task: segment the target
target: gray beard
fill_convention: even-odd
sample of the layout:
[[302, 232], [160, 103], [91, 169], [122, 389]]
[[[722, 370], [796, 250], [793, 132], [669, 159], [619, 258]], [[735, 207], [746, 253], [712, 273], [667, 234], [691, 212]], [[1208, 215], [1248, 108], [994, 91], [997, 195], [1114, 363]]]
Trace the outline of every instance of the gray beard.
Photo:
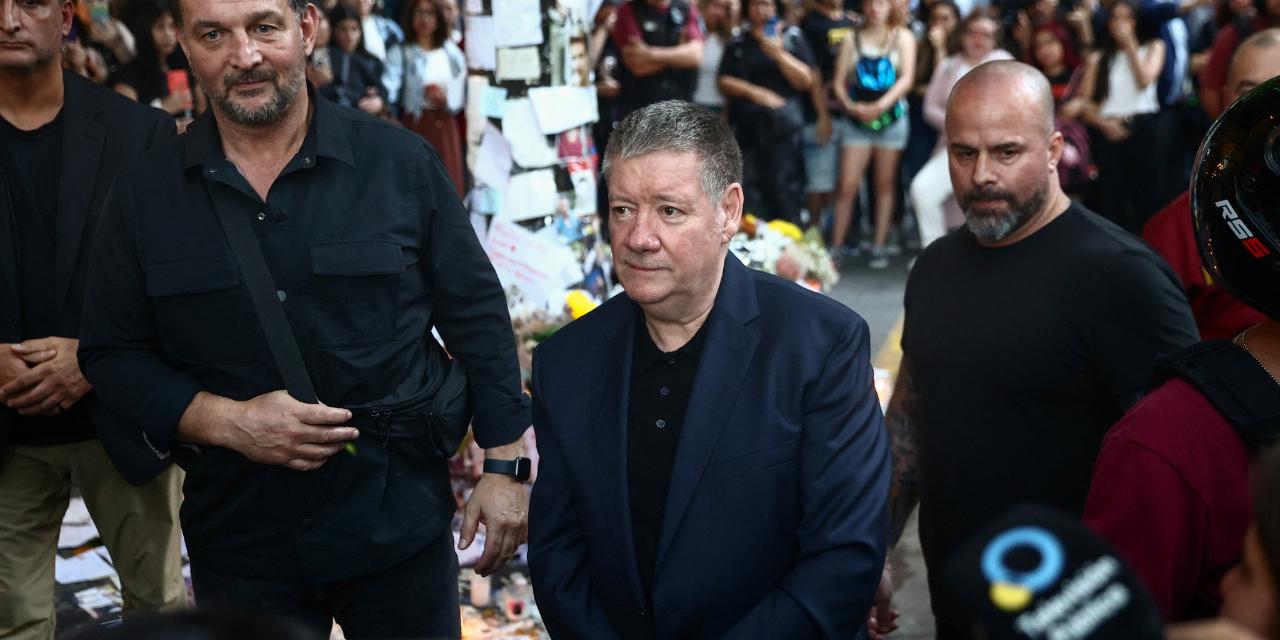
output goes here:
[[293, 104], [298, 94], [304, 87], [304, 75], [294, 74], [293, 78], [277, 87], [275, 94], [269, 102], [255, 109], [249, 109], [230, 99], [230, 90], [226, 89], [213, 95], [212, 100], [219, 110], [235, 123], [245, 126], [263, 126], [279, 121]]
[[[1013, 199], [1012, 195], [1002, 192], [998, 194], [987, 194], [977, 191], [970, 192], [961, 203], [968, 228], [981, 243], [988, 244], [995, 243], [1005, 239], [1021, 228], [1038, 212], [1043, 208], [1049, 197], [1048, 176], [1032, 195], [1020, 202]], [[992, 195], [1005, 199], [1010, 205], [1008, 212], [1003, 214], [982, 213], [971, 206], [972, 202], [981, 199], [985, 199]]]

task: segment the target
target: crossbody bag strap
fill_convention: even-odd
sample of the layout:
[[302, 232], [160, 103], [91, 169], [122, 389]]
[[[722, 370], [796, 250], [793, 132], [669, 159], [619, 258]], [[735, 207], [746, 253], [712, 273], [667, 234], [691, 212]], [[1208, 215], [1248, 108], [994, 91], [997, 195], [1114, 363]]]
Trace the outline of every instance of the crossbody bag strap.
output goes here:
[[206, 190], [241, 272], [246, 287], [273, 357], [289, 394], [298, 401], [311, 404], [318, 404], [318, 399], [295, 337], [276, 291], [274, 281], [265, 261], [260, 245], [245, 215], [237, 215], [236, 209], [227, 199], [226, 187], [210, 184], [206, 181]]

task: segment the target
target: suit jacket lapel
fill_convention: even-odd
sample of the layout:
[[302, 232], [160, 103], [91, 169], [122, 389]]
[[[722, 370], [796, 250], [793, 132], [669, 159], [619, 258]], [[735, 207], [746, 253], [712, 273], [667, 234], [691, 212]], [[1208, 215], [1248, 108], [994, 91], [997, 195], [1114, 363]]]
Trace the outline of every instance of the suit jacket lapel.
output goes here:
[[759, 314], [754, 284], [748, 271], [732, 254], [728, 254], [720, 287], [713, 310], [708, 319], [708, 332], [682, 429], [671, 478], [656, 561], [660, 568], [710, 458], [727, 423], [727, 419], [743, 382], [749, 372], [761, 332], [750, 323]]
[[607, 507], [601, 511], [609, 515], [609, 525], [627, 571], [627, 581], [638, 604], [645, 604], [648, 599], [643, 593], [636, 557], [629, 500], [627, 453], [627, 439], [629, 400], [636, 316], [636, 305], [627, 299], [617, 310], [617, 320], [599, 343], [595, 361], [595, 384], [592, 394], [590, 421], [593, 458], [599, 498]]
[[[14, 306], [11, 311], [14, 318], [18, 317], [18, 305], [20, 298], [17, 277], [17, 240], [14, 226], [15, 220], [12, 200], [15, 196], [12, 185], [18, 177], [4, 174], [4, 166], [8, 163], [0, 163], [0, 274], [1, 282], [8, 286]], [[10, 317], [0, 316], [0, 322], [8, 322]]]
[[64, 303], [80, 251], [80, 245], [98, 177], [98, 171], [107, 130], [106, 125], [96, 119], [104, 106], [98, 97], [80, 89], [79, 83], [83, 80], [67, 71], [64, 75], [65, 91], [63, 114], [63, 140], [61, 152], [61, 181], [57, 213], [55, 291], [59, 308]]

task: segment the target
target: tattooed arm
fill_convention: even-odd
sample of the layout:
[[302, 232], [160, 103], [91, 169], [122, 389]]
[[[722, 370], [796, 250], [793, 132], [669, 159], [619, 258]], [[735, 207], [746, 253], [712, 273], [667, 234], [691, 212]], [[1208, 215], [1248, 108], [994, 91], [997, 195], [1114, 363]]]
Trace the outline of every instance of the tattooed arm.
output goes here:
[[911, 513], [919, 501], [919, 487], [917, 429], [919, 401], [919, 394], [910, 359], [904, 354], [891, 398], [885, 416], [885, 422], [890, 438], [893, 461], [889, 520], [890, 524], [889, 548], [896, 546]]

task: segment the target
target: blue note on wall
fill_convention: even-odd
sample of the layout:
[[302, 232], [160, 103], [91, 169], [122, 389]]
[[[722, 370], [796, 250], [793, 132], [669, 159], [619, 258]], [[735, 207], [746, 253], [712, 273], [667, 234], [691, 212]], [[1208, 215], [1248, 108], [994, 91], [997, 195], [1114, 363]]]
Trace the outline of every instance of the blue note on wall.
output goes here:
[[501, 119], [505, 116], [507, 92], [506, 88], [490, 86], [486, 88], [484, 96], [484, 112], [486, 117]]

